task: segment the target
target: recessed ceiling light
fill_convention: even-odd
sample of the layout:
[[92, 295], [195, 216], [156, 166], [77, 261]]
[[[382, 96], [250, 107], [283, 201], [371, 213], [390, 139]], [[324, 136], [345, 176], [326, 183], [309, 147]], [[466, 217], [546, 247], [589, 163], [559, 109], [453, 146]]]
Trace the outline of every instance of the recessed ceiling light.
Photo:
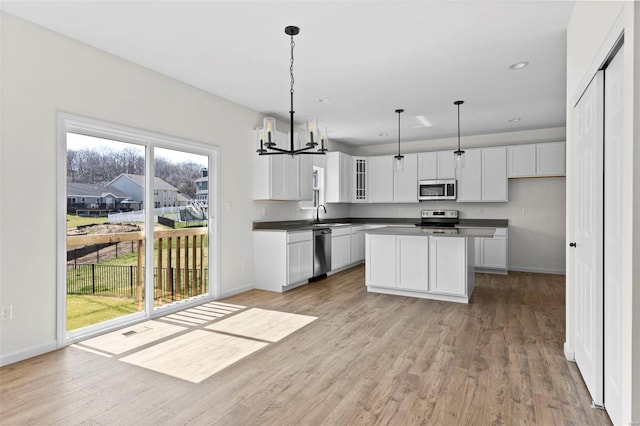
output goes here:
[[422, 115], [419, 115], [415, 117], [420, 123], [422, 126], [423, 127], [431, 127], [432, 125], [427, 119], [426, 117]]
[[527, 67], [529, 64], [529, 62], [524, 61], [522, 62], [518, 62], [511, 65], [507, 68], [514, 70], [518, 70]]
[[388, 133], [379, 133], [379, 136], [382, 137], [388, 136]]
[[515, 118], [508, 120], [510, 123], [515, 123], [521, 121], [521, 118]]
[[322, 103], [326, 103], [331, 102], [331, 99], [329, 98], [322, 98], [317, 100], [319, 101], [317, 102]]

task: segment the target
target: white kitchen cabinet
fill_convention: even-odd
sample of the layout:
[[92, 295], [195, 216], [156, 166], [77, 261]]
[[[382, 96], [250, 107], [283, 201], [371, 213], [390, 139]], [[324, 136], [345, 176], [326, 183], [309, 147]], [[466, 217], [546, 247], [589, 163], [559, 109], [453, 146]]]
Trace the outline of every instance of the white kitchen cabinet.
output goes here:
[[486, 272], [493, 272], [506, 273], [508, 269], [508, 228], [497, 228], [493, 238], [475, 238], [475, 266], [479, 269], [486, 269]]
[[508, 202], [507, 189], [508, 191], [507, 168], [506, 147], [490, 147], [492, 148], [470, 149], [466, 150], [465, 157], [465, 167], [458, 169], [458, 184], [457, 189], [458, 193], [457, 202]]
[[[254, 153], [253, 158], [253, 199], [258, 200], [300, 200], [300, 185], [301, 181], [300, 172], [300, 156], [280, 155], [276, 155], [260, 156]], [[276, 132], [273, 139], [279, 147], [288, 146], [287, 135], [281, 132]], [[256, 142], [255, 146], [259, 148], [259, 143], [257, 132], [253, 132]]]
[[387, 155], [383, 156], [373, 156], [368, 158], [369, 174], [368, 172], [369, 190], [369, 201], [372, 203], [392, 203], [394, 200], [394, 168], [393, 163], [394, 159], [392, 155]]
[[282, 292], [303, 284], [313, 275], [313, 232], [309, 230], [292, 232], [263, 230], [253, 232], [253, 250], [254, 284], [255, 288], [272, 291]]
[[352, 166], [352, 160], [350, 155], [337, 151], [326, 153], [325, 192], [325, 201], [329, 203], [347, 203], [351, 202], [352, 188], [352, 178], [351, 174]]
[[397, 261], [398, 265], [396, 287], [402, 289], [424, 292], [428, 291], [429, 267], [429, 259], [428, 255], [429, 249], [428, 239], [423, 236], [396, 236]]
[[364, 225], [357, 225], [355, 226], [351, 226], [351, 232], [350, 236], [351, 240], [351, 263], [355, 263], [363, 261], [365, 257], [365, 240]]
[[508, 177], [513, 178], [532, 177], [561, 176], [565, 176], [565, 142], [546, 143], [521, 145], [515, 145], [507, 147], [508, 157]]
[[429, 291], [441, 294], [459, 296], [467, 296], [467, 280], [468, 276], [467, 265], [467, 246], [468, 242], [466, 238], [438, 237], [431, 236], [429, 239]]
[[338, 227], [332, 228], [331, 247], [331, 271], [337, 270], [349, 265], [351, 262], [351, 234], [349, 226], [344, 226], [342, 227]]
[[359, 203], [368, 202], [368, 177], [367, 179], [368, 171], [368, 157], [353, 157], [353, 186], [352, 203]]
[[[418, 159], [417, 154], [404, 154], [403, 162], [403, 166], [401, 170], [394, 170], [393, 181], [394, 188], [393, 193], [393, 201], [397, 203], [418, 203], [417, 193]], [[395, 163], [395, 158], [392, 162]]]
[[537, 159], [536, 172], [537, 176], [565, 176], [565, 142], [554, 142], [552, 143], [536, 144], [536, 161]]
[[507, 147], [508, 163], [508, 178], [527, 177], [536, 176], [536, 144], [528, 144], [526, 145], [516, 145]]
[[481, 201], [482, 195], [482, 149], [467, 149], [465, 153], [465, 163], [464, 167], [457, 169], [457, 202], [477, 201]]
[[500, 147], [482, 148], [482, 201], [503, 202], [508, 202], [507, 158], [506, 157], [506, 147]]
[[397, 271], [398, 265], [396, 259], [396, 235], [376, 235], [366, 234], [366, 285], [376, 287], [396, 287]]
[[429, 179], [455, 179], [455, 170], [454, 155], [452, 150], [448, 151], [428, 152], [418, 154], [418, 179], [422, 180]]
[[303, 239], [287, 243], [288, 278], [287, 285], [291, 285], [308, 279], [313, 275], [313, 236], [311, 231], [306, 231], [302, 233]]

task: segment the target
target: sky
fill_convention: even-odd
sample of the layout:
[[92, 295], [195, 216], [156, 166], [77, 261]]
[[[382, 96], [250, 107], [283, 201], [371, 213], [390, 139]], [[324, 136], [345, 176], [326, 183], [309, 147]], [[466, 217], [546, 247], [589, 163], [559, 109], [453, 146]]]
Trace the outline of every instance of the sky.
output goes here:
[[[73, 133], [67, 133], [67, 150], [94, 149], [99, 150], [103, 148], [108, 148], [115, 151], [119, 151], [130, 148], [135, 150], [144, 156], [145, 150], [144, 146], [116, 141]], [[180, 151], [161, 148], [156, 148], [155, 153], [157, 157], [161, 157], [173, 163], [192, 162], [203, 167], [208, 167], [207, 156]]]

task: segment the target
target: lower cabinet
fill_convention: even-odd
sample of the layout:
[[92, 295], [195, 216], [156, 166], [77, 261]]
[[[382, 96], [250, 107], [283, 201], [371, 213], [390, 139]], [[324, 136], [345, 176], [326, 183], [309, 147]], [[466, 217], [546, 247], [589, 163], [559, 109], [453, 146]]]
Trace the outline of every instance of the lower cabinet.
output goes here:
[[340, 269], [351, 264], [351, 239], [350, 226], [333, 228], [332, 227], [331, 250], [331, 269], [334, 270]]
[[396, 236], [396, 243], [397, 259], [398, 267], [396, 285], [397, 288], [417, 291], [428, 291], [429, 265], [429, 248], [428, 239], [422, 236]]
[[371, 234], [366, 234], [366, 285], [370, 291], [467, 303], [473, 290], [474, 280], [474, 266], [467, 261], [473, 258], [473, 248], [468, 238]]
[[287, 246], [287, 253], [288, 275], [287, 285], [291, 285], [310, 278], [313, 274], [313, 240], [307, 240], [303, 241], [290, 243]]
[[430, 267], [429, 276], [429, 291], [442, 294], [461, 296], [467, 295], [467, 246], [468, 242], [466, 238], [436, 237], [429, 237], [429, 263]]
[[356, 226], [351, 226], [351, 263], [355, 263], [363, 261], [365, 257], [365, 240], [364, 225], [360, 225]]
[[253, 242], [254, 288], [279, 292], [288, 290], [306, 282], [313, 274], [313, 232], [309, 230], [295, 232], [279, 231], [253, 231]]
[[506, 273], [508, 269], [508, 232], [507, 228], [497, 228], [493, 238], [475, 238], [475, 265], [477, 269], [487, 270], [483, 272], [493, 272]]

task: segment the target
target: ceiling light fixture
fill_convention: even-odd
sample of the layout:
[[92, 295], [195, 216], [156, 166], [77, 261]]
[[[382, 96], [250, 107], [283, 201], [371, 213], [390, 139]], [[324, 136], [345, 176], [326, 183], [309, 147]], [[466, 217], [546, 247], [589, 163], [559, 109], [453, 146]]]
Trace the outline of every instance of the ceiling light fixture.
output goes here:
[[465, 151], [461, 150], [460, 145], [460, 105], [464, 103], [463, 99], [454, 102], [454, 105], [456, 105], [458, 110], [457, 112], [458, 118], [458, 150], [454, 151], [455, 159], [455, 168], [464, 168], [464, 157]]
[[327, 103], [331, 102], [331, 99], [329, 98], [322, 98], [317, 101], [320, 103]]
[[395, 111], [398, 115], [398, 154], [394, 157], [396, 161], [395, 163], [397, 172], [398, 171], [402, 171], [404, 163], [403, 161], [404, 157], [405, 156], [401, 155], [400, 148], [400, 119], [401, 113], [405, 111], [402, 109], [396, 109]]
[[325, 146], [326, 138], [326, 132], [320, 133], [320, 148], [313, 151], [318, 146], [318, 142], [314, 138], [314, 132], [317, 140], [318, 130], [315, 119], [308, 120], [307, 125], [307, 133], [308, 141], [305, 147], [296, 149], [294, 142], [295, 137], [294, 128], [294, 116], [295, 112], [293, 108], [294, 84], [294, 77], [293, 73], [294, 67], [294, 51], [295, 43], [293, 37], [299, 33], [299, 27], [293, 26], [286, 26], [285, 33], [291, 37], [290, 45], [291, 49], [290, 60], [290, 128], [289, 136], [290, 144], [290, 149], [285, 149], [277, 147], [274, 141], [276, 119], [269, 117], [265, 117], [263, 121], [264, 129], [259, 129], [260, 147], [256, 152], [260, 155], [269, 155], [286, 154], [294, 156], [300, 154], [324, 154], [328, 151]]
[[382, 137], [388, 136], [388, 133], [379, 133], [379, 136]]
[[432, 125], [427, 119], [424, 115], [419, 115], [415, 118], [419, 121], [421, 125], [421, 127], [432, 127]]
[[518, 62], [511, 65], [508, 68], [512, 70], [519, 70], [528, 66], [529, 64], [529, 62], [524, 61], [522, 62]]
[[514, 118], [509, 120], [507, 120], [511, 123], [516, 123], [522, 120], [520, 119], [522, 118]]

